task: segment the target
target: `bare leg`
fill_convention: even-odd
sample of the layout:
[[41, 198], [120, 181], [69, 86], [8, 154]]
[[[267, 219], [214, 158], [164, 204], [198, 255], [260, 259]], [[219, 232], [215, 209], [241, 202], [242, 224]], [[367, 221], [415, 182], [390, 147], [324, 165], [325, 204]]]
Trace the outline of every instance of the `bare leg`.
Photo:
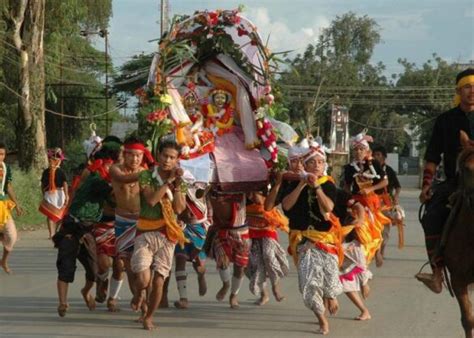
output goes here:
[[272, 286], [272, 291], [275, 298], [279, 303], [287, 298], [285, 296], [281, 294], [279, 286], [279, 282], [277, 282], [273, 285]]
[[148, 300], [148, 308], [145, 316], [143, 320], [143, 327], [147, 330], [151, 330], [155, 329], [153, 322], [153, 315], [155, 311], [160, 303], [163, 292], [164, 277], [156, 272], [155, 272], [152, 284], [152, 290]]
[[96, 295], [95, 299], [97, 303], [102, 303], [106, 300], [107, 296], [108, 284], [108, 273], [112, 262], [110, 257], [104, 254], [97, 255], [97, 264], [98, 268], [97, 275], [98, 273], [97, 280]]
[[49, 233], [49, 238], [47, 239], [52, 239], [52, 238], [56, 232], [57, 224], [48, 218], [46, 219]]
[[94, 285], [94, 281], [86, 280], [84, 287], [81, 289], [81, 293], [86, 304], [86, 305], [90, 311], [95, 310], [96, 306], [95, 300], [93, 296], [90, 293], [90, 292]]
[[347, 296], [352, 302], [361, 312], [359, 316], [354, 319], [363, 321], [371, 319], [371, 316], [368, 310], [363, 301], [356, 290], [351, 292], [347, 292], [345, 293]]
[[379, 249], [376, 253], [375, 255], [376, 267], [381, 267], [383, 265], [384, 261], [384, 260], [381, 249]]
[[65, 282], [58, 279], [57, 282], [57, 289], [59, 302], [58, 309], [58, 313], [60, 317], [64, 317], [66, 314], [67, 310], [69, 306], [67, 301], [68, 287], [69, 284]]
[[227, 293], [230, 288], [230, 278], [231, 280], [230, 274], [229, 267], [228, 267], [224, 269], [218, 269], [221, 280], [223, 284], [221, 288], [217, 293], [215, 298], [219, 301], [223, 301]]
[[116, 312], [120, 311], [120, 309], [117, 298], [121, 288], [123, 282], [124, 274], [123, 274], [125, 267], [123, 260], [119, 256], [113, 257], [112, 266], [112, 270], [111, 287], [109, 291], [109, 296], [107, 300], [107, 307], [110, 312]]
[[327, 335], [329, 332], [329, 323], [325, 315], [324, 314], [320, 314], [316, 313], [315, 314], [319, 322], [319, 328], [317, 331], [318, 334]]
[[338, 302], [336, 298], [327, 298], [328, 302], [328, 307], [327, 305], [328, 310], [331, 315], [335, 315], [338, 312], [339, 306]]
[[266, 283], [264, 283], [262, 290], [260, 299], [255, 302], [255, 304], [261, 306], [267, 303], [268, 303], [269, 299], [269, 295], [268, 291], [266, 287]]
[[1, 262], [1, 266], [6, 273], [9, 274], [11, 273], [11, 269], [9, 267], [8, 262], [8, 258], [11, 252], [12, 251], [9, 251], [4, 248], [3, 249], [3, 254]]
[[239, 305], [237, 297], [244, 275], [244, 267], [239, 266], [235, 264], [234, 263], [234, 268], [232, 281], [231, 288], [231, 293], [229, 299], [229, 303], [231, 308], [234, 309], [238, 309]]
[[362, 285], [361, 286], [361, 292], [364, 299], [367, 299], [370, 293], [370, 288], [369, 283], [367, 280], [366, 283]]
[[200, 296], [204, 296], [207, 292], [207, 283], [205, 277], [206, 268], [205, 267], [205, 262], [200, 260], [201, 259], [197, 258], [193, 262], [193, 267], [195, 270], [198, 276], [199, 294]]
[[[176, 281], [180, 298], [178, 301], [174, 302], [175, 307], [179, 309], [187, 309], [189, 305], [187, 295], [187, 288], [186, 281], [187, 283], [186, 266], [186, 258], [179, 254], [176, 258], [176, 267], [175, 269]], [[163, 290], [163, 296], [165, 291]]]
[[131, 303], [131, 306], [132, 310], [137, 311], [140, 309], [141, 304], [144, 300], [144, 293], [147, 287], [149, 286], [151, 278], [151, 270], [149, 269], [145, 269], [145, 270], [140, 272], [136, 274], [136, 280], [135, 282], [136, 292], [133, 296]]
[[164, 280], [162, 296], [160, 298], [159, 308], [169, 308], [168, 293], [169, 282], [170, 280], [170, 276], [169, 276], [165, 279]]

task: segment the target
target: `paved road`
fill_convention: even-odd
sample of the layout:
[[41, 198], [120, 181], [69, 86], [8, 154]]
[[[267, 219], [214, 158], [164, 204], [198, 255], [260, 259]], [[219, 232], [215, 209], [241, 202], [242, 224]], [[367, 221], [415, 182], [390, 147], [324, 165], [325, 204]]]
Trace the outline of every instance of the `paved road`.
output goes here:
[[[131, 295], [127, 292], [122, 292], [122, 312], [113, 314], [106, 312], [103, 304], [94, 312], [88, 312], [80, 297], [79, 290], [83, 281], [82, 270], [78, 271], [76, 283], [70, 288], [71, 308], [66, 318], [58, 318], [56, 311], [57, 301], [55, 285], [56, 277], [55, 264], [56, 252], [49, 242], [45, 231], [23, 233], [10, 262], [15, 274], [8, 276], [0, 271], [0, 337], [146, 337], [158, 335], [162, 337], [313, 337], [316, 327], [312, 313], [305, 308], [298, 292], [295, 269], [282, 283], [287, 299], [284, 303], [277, 303], [273, 299], [263, 307], [252, 306], [254, 297], [248, 292], [246, 283], [240, 295], [241, 310], [230, 310], [226, 303], [218, 303], [213, 298], [220, 284], [213, 263], [209, 262], [208, 273], [209, 291], [205, 297], [198, 297], [194, 274], [190, 272], [188, 293], [192, 307], [184, 312], [172, 308], [158, 312], [155, 318], [161, 329], [153, 333], [145, 332], [133, 320], [137, 316], [126, 308]], [[357, 314], [355, 307], [349, 303], [345, 296], [340, 297], [341, 309], [336, 316], [330, 318], [331, 337], [462, 337], [456, 301], [446, 292], [440, 295], [433, 295], [412, 278], [425, 260], [422, 231], [416, 219], [418, 205], [416, 189], [403, 191], [402, 202], [407, 211], [406, 246], [403, 250], [398, 250], [395, 245], [396, 230], [388, 247], [387, 260], [382, 268], [371, 267], [375, 277], [371, 284], [372, 292], [367, 303], [374, 319], [367, 322], [359, 322], [352, 320]], [[170, 298], [174, 301], [177, 297], [176, 285], [172, 280]]]

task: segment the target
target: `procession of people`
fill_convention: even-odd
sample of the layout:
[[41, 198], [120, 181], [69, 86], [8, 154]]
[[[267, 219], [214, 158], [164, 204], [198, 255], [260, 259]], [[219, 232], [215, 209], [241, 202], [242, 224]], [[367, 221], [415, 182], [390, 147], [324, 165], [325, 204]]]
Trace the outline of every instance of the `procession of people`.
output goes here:
[[[180, 311], [193, 306], [188, 293], [188, 261], [196, 273], [199, 297], [213, 291], [217, 302], [227, 301], [231, 311], [240, 309], [239, 292], [246, 285], [256, 298], [255, 306], [265, 306], [272, 297], [283, 306], [286, 299], [297, 294], [283, 294], [281, 286], [291, 270], [296, 270], [302, 302], [316, 317], [317, 333], [327, 336], [332, 326], [329, 315], [337, 315], [340, 305], [338, 298], [344, 293], [359, 311], [353, 316], [356, 321], [371, 321], [372, 313], [365, 301], [371, 294], [372, 266], [383, 267], [391, 226], [398, 227], [398, 247], [403, 248], [404, 211], [399, 202], [401, 187], [394, 169], [386, 163], [387, 151], [363, 129], [349, 139], [350, 150], [339, 182], [331, 176], [330, 150], [311, 134], [302, 135], [300, 142], [275, 127], [267, 116], [274, 99], [269, 81], [269, 68], [246, 72], [265, 63], [268, 57], [253, 26], [235, 11], [223, 11], [210, 18], [208, 12], [200, 12], [176, 25], [160, 45], [162, 52], [154, 59], [147, 88], [137, 91], [141, 105], [154, 104], [146, 118], [147, 127], [122, 139], [110, 134], [103, 139], [93, 133], [84, 144], [85, 157], [81, 172], [69, 183], [61, 165], [67, 155], [58, 147], [48, 150], [49, 165], [41, 176], [42, 201], [38, 209], [46, 218], [50, 238], [57, 250], [57, 312], [60, 317], [75, 316], [68, 300], [70, 284], [76, 281], [77, 260], [85, 269], [85, 282], [80, 294], [91, 312], [102, 302], [111, 313], [129, 307], [119, 296], [126, 277], [131, 295], [129, 306], [144, 329], [152, 331], [157, 310], [169, 306], [168, 296], [170, 280], [175, 279], [179, 297], [173, 304]], [[455, 161], [459, 150], [459, 141], [452, 140], [461, 129], [474, 136], [474, 120], [465, 114], [474, 83], [474, 70], [462, 71], [456, 80], [461, 105], [438, 118], [427, 152], [421, 201], [430, 201], [423, 222], [429, 259], [434, 273], [415, 276], [437, 294], [442, 290], [442, 254], [439, 249], [442, 227], [449, 211], [446, 206], [449, 195], [456, 187]], [[18, 214], [23, 212], [14, 192], [11, 168], [4, 163], [6, 148], [0, 143], [0, 231], [3, 247], [1, 267], [10, 274], [8, 260], [17, 236], [11, 213], [15, 207]], [[247, 61], [211, 48], [196, 54], [205, 58], [170, 67], [163, 58], [178, 42], [197, 42], [204, 21], [206, 38], [226, 33], [233, 42], [238, 37]], [[443, 152], [448, 181], [431, 194], [431, 182]], [[222, 284], [219, 290], [209, 290], [208, 269], [216, 269]], [[288, 248], [280, 240], [288, 236]], [[198, 49], [210, 46], [196, 44]]]

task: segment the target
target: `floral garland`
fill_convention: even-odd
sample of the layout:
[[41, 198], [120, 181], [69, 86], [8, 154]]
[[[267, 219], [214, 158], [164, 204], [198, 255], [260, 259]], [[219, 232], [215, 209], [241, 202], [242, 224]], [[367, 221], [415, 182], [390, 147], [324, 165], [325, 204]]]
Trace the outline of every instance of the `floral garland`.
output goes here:
[[356, 171], [356, 173], [352, 176], [355, 177], [359, 175], [360, 175], [366, 178], [371, 179], [376, 178], [380, 178], [380, 175], [378, 175], [373, 166], [372, 161], [370, 158], [367, 158], [364, 162], [364, 164], [366, 160], [369, 166], [370, 174], [365, 171], [362, 170], [364, 170], [363, 168], [359, 168], [356, 161], [353, 161], [351, 164], [354, 168]]

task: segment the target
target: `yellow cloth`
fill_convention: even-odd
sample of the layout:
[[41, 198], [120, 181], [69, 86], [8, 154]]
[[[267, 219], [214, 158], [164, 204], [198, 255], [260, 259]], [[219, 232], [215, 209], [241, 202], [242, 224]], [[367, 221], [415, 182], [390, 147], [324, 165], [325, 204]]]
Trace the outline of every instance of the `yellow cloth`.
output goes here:
[[185, 236], [183, 230], [177, 222], [176, 216], [173, 209], [171, 201], [167, 198], [163, 198], [160, 202], [162, 209], [163, 216], [166, 223], [166, 232], [167, 238], [173, 242], [177, 242], [183, 249], [186, 242], [187, 244], [189, 241]]
[[[456, 88], [459, 89], [466, 85], [467, 84], [474, 84], [474, 75], [469, 75], [459, 79], [461, 80], [457, 83]], [[460, 95], [457, 93], [456, 92], [454, 99], [454, 106], [458, 106], [459, 105], [461, 101], [460, 99]]]
[[0, 200], [0, 231], [2, 231], [6, 223], [11, 216], [11, 210], [15, 209], [16, 204], [11, 200], [9, 199], [5, 199], [7, 200]]
[[288, 218], [281, 213], [277, 208], [273, 208], [273, 209], [269, 211], [265, 211], [263, 205], [259, 204], [251, 204], [246, 206], [247, 215], [252, 215], [256, 217], [262, 217], [268, 224], [268, 226], [274, 229], [278, 228], [285, 232], [289, 233], [289, 222]]
[[175, 213], [174, 213], [171, 201], [167, 198], [163, 198], [160, 202], [162, 209], [163, 219], [151, 219], [139, 218], [137, 224], [137, 229], [143, 231], [152, 231], [159, 230], [165, 227], [166, 237], [171, 241], [179, 244], [183, 248], [185, 243], [190, 242], [185, 237], [183, 230], [177, 222]]
[[305, 238], [309, 240], [313, 243], [319, 243], [332, 245], [336, 246], [337, 253], [339, 260], [339, 265], [341, 265], [343, 260], [344, 253], [342, 247], [342, 237], [343, 233], [338, 219], [332, 214], [330, 214], [330, 220], [333, 225], [329, 231], [320, 231], [312, 229], [308, 229], [303, 231], [297, 230], [290, 230], [289, 239], [289, 252], [292, 257], [296, 266], [298, 261], [297, 245]]

